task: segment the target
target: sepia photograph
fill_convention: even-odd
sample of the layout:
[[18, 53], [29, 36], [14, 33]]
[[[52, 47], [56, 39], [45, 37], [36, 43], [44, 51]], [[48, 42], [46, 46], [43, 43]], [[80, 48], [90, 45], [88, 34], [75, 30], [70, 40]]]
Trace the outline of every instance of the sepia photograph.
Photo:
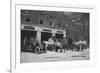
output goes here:
[[21, 9], [20, 12], [20, 63], [26, 63], [43, 62], [61, 61], [69, 61], [86, 60], [90, 60], [90, 13], [86, 12], [77, 12], [57, 11], [41, 10]]

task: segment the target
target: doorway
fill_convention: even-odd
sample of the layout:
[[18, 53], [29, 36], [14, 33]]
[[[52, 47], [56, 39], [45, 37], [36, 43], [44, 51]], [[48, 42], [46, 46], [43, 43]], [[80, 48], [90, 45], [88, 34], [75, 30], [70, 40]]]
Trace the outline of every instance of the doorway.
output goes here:
[[44, 41], [48, 41], [48, 40], [52, 35], [52, 33], [45, 32], [41, 32], [41, 43]]
[[23, 47], [25, 37], [27, 41], [31, 41], [30, 40], [31, 37], [36, 38], [36, 36], [37, 32], [35, 31], [25, 30], [21, 30], [21, 50]]
[[62, 39], [64, 35], [65, 34], [60, 34], [56, 33], [56, 39]]

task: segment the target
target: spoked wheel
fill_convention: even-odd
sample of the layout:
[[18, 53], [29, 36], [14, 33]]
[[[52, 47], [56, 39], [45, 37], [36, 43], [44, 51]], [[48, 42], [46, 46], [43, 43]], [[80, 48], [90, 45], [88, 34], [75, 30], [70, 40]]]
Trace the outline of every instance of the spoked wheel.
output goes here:
[[40, 52], [40, 47], [36, 47], [35, 52], [37, 54], [41, 53]]

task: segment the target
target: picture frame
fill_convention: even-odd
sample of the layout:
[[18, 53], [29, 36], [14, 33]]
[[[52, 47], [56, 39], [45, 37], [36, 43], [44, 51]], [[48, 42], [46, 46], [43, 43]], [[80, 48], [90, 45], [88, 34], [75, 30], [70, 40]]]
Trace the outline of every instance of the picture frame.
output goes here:
[[[24, 1], [15, 0], [11, 1], [11, 13], [10, 11], [11, 19], [10, 17], [11, 23], [11, 37], [10, 35], [11, 39], [10, 38], [11, 42], [11, 50], [10, 48], [11, 54], [11, 73], [26, 72], [34, 71], [43, 70], [52, 69], [50, 70], [55, 69], [65, 69], [73, 67], [75, 68], [76, 67], [81, 67], [94, 66], [95, 64], [95, 47], [94, 43], [95, 45], [95, 39], [94, 41], [95, 35], [95, 27], [94, 29], [95, 25], [95, 8], [94, 6], [76, 5], [63, 4], [55, 3], [57, 4], [51, 3], [46, 3], [32, 2]], [[21, 13], [21, 9], [32, 10], [39, 10], [54, 11], [62, 11], [77, 12], [83, 12], [88, 13], [86, 12], [90, 13], [90, 21], [89, 19], [90, 24], [89, 28], [90, 32], [90, 50], [89, 48], [90, 52], [90, 58], [89, 60], [85, 60], [79, 61], [81, 60], [73, 61], [60, 61], [48, 62], [38, 63], [40, 62], [30, 63], [21, 63], [20, 61], [21, 57], [20, 48], [20, 38], [21, 34], [20, 30], [21, 26], [20, 28], [21, 19], [20, 17]]]

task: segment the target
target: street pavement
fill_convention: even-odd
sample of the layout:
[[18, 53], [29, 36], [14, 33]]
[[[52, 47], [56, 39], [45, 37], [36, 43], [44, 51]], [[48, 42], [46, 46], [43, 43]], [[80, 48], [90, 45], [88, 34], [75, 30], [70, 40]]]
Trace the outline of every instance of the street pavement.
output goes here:
[[52, 51], [54, 52], [48, 51], [47, 52], [47, 53], [38, 54], [27, 52], [21, 52], [20, 61], [22, 63], [28, 63], [39, 62], [43, 62], [56, 61], [66, 61], [79, 60], [89, 60], [89, 49], [86, 49], [82, 51], [67, 51], [64, 53], [65, 52], [61, 53], [60, 52], [56, 52]]

